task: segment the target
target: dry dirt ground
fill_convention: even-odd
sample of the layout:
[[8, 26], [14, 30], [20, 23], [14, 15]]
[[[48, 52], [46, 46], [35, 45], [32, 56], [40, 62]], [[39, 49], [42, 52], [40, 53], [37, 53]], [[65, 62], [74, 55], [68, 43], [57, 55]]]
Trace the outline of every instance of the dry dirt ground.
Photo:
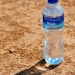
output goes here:
[[[46, 65], [46, 64], [43, 59], [43, 53], [42, 55], [43, 50], [44, 32], [43, 34], [42, 25], [42, 10], [45, 5], [46, 5], [46, 0], [0, 0], [0, 75], [75, 75], [75, 0], [61, 0], [60, 2], [63, 6], [65, 10], [65, 28], [64, 32], [65, 44], [65, 53], [64, 51], [65, 58], [64, 62], [60, 65], [56, 67], [55, 66], [51, 66], [47, 67], [49, 65]], [[44, 66], [45, 64], [46, 66]]]

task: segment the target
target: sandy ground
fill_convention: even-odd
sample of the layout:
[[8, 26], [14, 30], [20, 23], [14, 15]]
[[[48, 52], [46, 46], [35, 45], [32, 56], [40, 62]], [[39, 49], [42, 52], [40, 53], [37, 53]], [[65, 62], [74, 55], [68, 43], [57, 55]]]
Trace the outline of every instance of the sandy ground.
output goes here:
[[[56, 67], [57, 68], [50, 66], [51, 67], [47, 67], [46, 63], [44, 63], [43, 56], [43, 48], [44, 34], [42, 28], [42, 10], [43, 8], [46, 4], [46, 0], [0, 0], [0, 75], [75, 75], [75, 24], [75, 0], [61, 0], [61, 2], [60, 2], [63, 6], [65, 10], [65, 28], [64, 32], [65, 44], [65, 53], [64, 51], [65, 58], [64, 62], [60, 65]], [[45, 66], [46, 64], [46, 68]]]

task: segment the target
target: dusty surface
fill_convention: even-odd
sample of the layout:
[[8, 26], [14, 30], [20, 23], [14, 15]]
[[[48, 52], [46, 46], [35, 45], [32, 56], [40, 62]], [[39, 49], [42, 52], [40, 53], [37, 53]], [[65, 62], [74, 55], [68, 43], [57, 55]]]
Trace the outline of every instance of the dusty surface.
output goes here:
[[[32, 75], [28, 73], [20, 74], [16, 74], [26, 69], [28, 69], [32, 66], [39, 62], [43, 58], [42, 55], [43, 47], [44, 35], [42, 29], [42, 10], [43, 8], [46, 4], [46, 0], [0, 0], [0, 75], [15, 75], [13, 74], [22, 75]], [[37, 74], [37, 73], [34, 75], [75, 75], [75, 0], [61, 0], [60, 4], [61, 3], [64, 7], [65, 11], [65, 28], [64, 32], [65, 42], [65, 61], [60, 65], [54, 69], [52, 70], [48, 70], [44, 72]]]

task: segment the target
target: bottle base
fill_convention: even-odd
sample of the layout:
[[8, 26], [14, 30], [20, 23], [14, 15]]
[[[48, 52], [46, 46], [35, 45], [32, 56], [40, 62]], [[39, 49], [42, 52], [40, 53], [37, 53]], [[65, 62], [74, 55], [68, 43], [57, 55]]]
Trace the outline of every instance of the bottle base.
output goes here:
[[53, 65], [58, 65], [62, 63], [64, 59], [63, 57], [57, 58], [52, 58], [45, 56], [44, 57], [45, 60], [48, 64]]

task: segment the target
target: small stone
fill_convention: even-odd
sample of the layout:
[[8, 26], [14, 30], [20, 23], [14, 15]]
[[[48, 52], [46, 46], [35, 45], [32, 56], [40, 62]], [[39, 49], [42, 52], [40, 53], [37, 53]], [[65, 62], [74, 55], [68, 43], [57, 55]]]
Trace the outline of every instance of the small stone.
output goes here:
[[12, 53], [16, 50], [14, 49], [10, 49], [9, 52]]

